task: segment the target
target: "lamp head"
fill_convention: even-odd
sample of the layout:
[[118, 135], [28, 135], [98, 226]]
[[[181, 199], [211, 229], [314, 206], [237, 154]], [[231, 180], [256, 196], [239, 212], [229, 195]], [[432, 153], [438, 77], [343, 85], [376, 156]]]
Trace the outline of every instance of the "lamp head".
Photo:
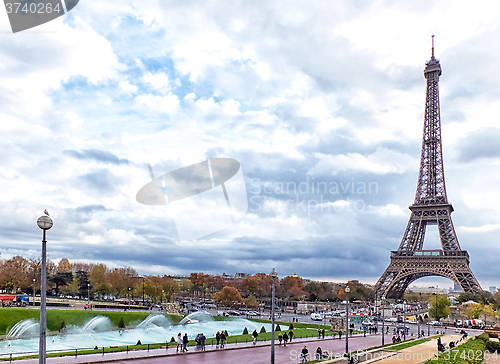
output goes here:
[[346, 286], [345, 291], [347, 293], [351, 292], [350, 291], [350, 290], [349, 286]]
[[278, 273], [276, 271], [274, 267], [270, 274], [270, 276], [274, 279], [278, 277]]
[[43, 230], [49, 230], [53, 225], [53, 221], [49, 216], [45, 215], [40, 217], [39, 217], [37, 221], [37, 225]]

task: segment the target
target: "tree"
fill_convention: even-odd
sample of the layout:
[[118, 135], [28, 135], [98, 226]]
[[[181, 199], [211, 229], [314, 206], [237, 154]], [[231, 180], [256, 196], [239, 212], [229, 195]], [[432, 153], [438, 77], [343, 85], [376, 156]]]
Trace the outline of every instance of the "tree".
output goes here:
[[478, 303], [471, 303], [463, 305], [465, 315], [470, 319], [479, 319], [480, 315], [483, 313], [484, 307], [482, 304]]
[[250, 294], [245, 300], [244, 298], [244, 303], [245, 303], [247, 307], [254, 308], [258, 307], [258, 302], [254, 295]]
[[221, 291], [214, 294], [214, 299], [219, 305], [226, 306], [231, 306], [236, 302], [242, 302], [242, 298], [240, 293], [235, 287], [225, 286]]
[[73, 280], [73, 273], [70, 271], [64, 272], [60, 271], [50, 277], [50, 281], [57, 286], [55, 288], [55, 293], [57, 297], [59, 294], [59, 288], [62, 286], [66, 286], [72, 282]]
[[87, 298], [90, 294], [90, 284], [88, 272], [80, 270], [76, 272], [76, 276], [78, 283], [78, 294], [80, 298]]
[[165, 276], [163, 279], [162, 286], [166, 299], [167, 302], [173, 302], [174, 298], [175, 292], [179, 292], [180, 288], [179, 284], [176, 281], [171, 278]]
[[72, 266], [68, 259], [66, 258], [62, 258], [59, 263], [58, 266], [57, 271], [62, 273], [71, 272], [72, 272]]
[[450, 300], [444, 295], [431, 295], [430, 298], [430, 305], [429, 312], [430, 316], [434, 318], [438, 322], [440, 318], [444, 318], [450, 315], [450, 309], [449, 307], [451, 304]]

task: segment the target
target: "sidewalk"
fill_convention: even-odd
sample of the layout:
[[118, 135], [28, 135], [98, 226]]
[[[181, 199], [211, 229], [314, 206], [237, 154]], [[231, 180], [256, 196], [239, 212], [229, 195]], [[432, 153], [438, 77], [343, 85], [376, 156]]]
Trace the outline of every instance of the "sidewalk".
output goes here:
[[[390, 356], [385, 359], [370, 361], [370, 363], [383, 364], [397, 363], [414, 364], [424, 363], [427, 360], [432, 358], [434, 354], [437, 354], [437, 339], [433, 338], [430, 341], [404, 349], [395, 352]], [[452, 341], [456, 341], [460, 339], [462, 335], [448, 334], [441, 337], [441, 341], [446, 344]], [[385, 351], [386, 354], [390, 355], [390, 351]]]
[[[254, 347], [253, 342], [233, 344], [227, 344], [224, 349], [216, 349], [215, 345], [206, 347], [206, 352], [204, 353], [194, 346], [188, 347], [188, 353], [176, 353], [176, 346], [165, 349], [156, 349], [148, 351], [135, 351], [87, 355], [47, 358], [47, 364], [68, 364], [126, 362], [141, 363], [145, 362], [156, 363], [162, 362], [208, 363], [213, 355], [216, 363], [234, 363], [234, 354], [236, 350], [245, 349], [238, 352], [238, 359], [246, 358], [244, 363], [260, 363], [260, 357], [270, 357], [270, 341], [258, 341]], [[300, 351], [304, 344], [312, 351], [318, 346], [343, 353], [345, 345], [345, 338], [340, 339], [328, 337], [324, 339], [311, 338], [295, 339], [285, 347], [276, 341], [275, 345], [277, 355], [281, 355], [281, 359], [275, 362], [280, 363], [287, 363], [298, 362], [290, 359], [292, 350]], [[380, 345], [381, 335], [368, 335], [364, 337], [360, 334], [349, 337], [349, 343], [351, 350], [361, 350], [365, 348]], [[28, 359], [16, 360], [15, 364], [38, 364], [38, 358], [35, 359]], [[391, 335], [385, 335], [386, 342], [389, 342]]]

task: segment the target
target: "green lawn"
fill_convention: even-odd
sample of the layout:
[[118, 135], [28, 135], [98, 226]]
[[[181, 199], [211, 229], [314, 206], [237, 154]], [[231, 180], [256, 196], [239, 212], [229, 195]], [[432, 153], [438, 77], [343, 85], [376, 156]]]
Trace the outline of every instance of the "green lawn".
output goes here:
[[420, 339], [409, 342], [403, 343], [396, 345], [392, 346], [389, 348], [386, 349], [389, 351], [396, 351], [404, 349], [417, 345], [418, 345], [431, 340], [428, 338], [424, 338], [426, 339]]

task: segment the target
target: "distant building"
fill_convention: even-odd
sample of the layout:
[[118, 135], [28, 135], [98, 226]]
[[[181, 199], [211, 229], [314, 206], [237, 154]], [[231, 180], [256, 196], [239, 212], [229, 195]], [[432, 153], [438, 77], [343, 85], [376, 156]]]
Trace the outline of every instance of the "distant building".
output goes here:
[[489, 289], [490, 293], [494, 294], [497, 290], [497, 287], [495, 286], [490, 286]]

